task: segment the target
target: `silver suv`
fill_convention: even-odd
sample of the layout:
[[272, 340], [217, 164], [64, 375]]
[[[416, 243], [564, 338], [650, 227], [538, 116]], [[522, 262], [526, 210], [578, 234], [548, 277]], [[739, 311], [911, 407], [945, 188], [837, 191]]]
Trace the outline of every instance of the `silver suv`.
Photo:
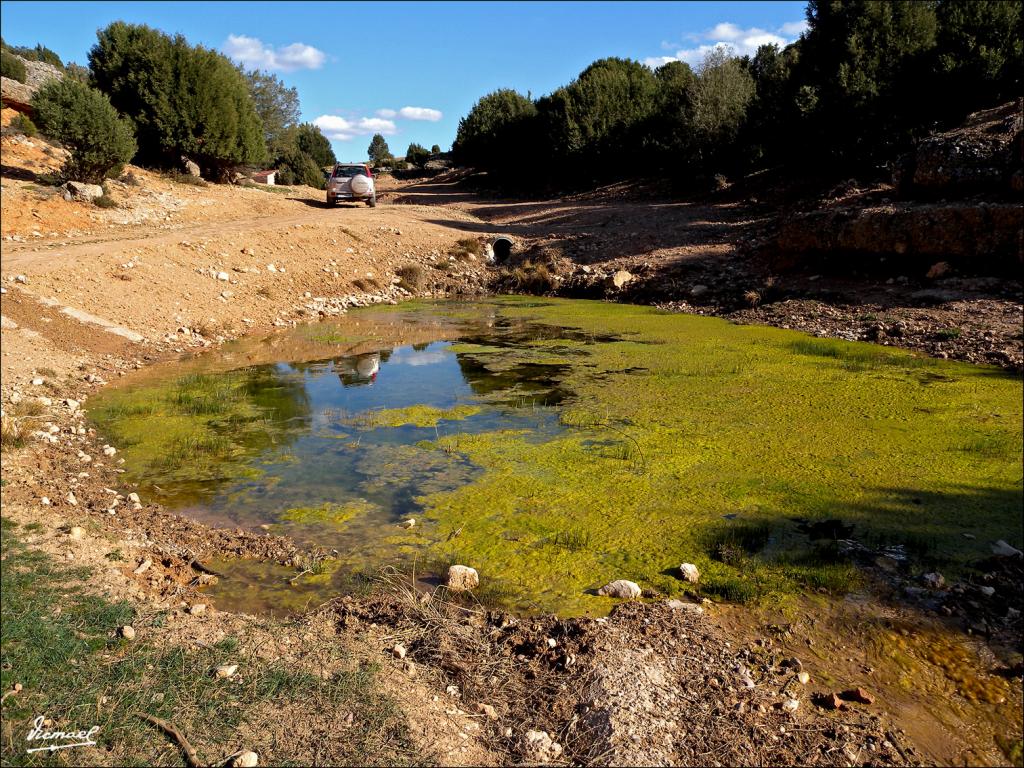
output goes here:
[[368, 164], [336, 164], [327, 184], [326, 201], [328, 205], [334, 205], [340, 201], [348, 200], [353, 202], [364, 201], [370, 207], [376, 207], [376, 196], [373, 176]]

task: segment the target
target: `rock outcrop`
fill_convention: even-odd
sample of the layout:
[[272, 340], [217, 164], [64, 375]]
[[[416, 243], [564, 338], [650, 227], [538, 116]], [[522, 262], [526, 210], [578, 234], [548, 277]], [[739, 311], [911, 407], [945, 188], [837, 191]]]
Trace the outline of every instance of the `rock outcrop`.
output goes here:
[[894, 174], [894, 182], [903, 197], [953, 198], [979, 193], [996, 193], [1019, 192], [1024, 162], [1022, 147], [1024, 140], [1024, 115], [1020, 102], [1016, 101], [972, 114], [961, 127], [921, 140], [913, 151], [900, 158]]
[[61, 79], [64, 75], [62, 70], [52, 65], [41, 62], [22, 59], [26, 70], [26, 79], [24, 84], [7, 77], [0, 77], [0, 92], [4, 105], [26, 114], [33, 114], [31, 102], [35, 94], [44, 83], [52, 79]]

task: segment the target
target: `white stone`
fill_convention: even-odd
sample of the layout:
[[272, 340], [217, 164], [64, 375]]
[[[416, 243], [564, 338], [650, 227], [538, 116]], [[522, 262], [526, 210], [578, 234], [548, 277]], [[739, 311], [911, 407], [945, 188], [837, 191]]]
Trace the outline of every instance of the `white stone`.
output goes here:
[[146, 572], [152, 565], [152, 561], [150, 558], [146, 558], [133, 570], [133, 574], [140, 575]]
[[547, 732], [530, 730], [524, 734], [521, 749], [524, 760], [529, 763], [549, 763], [558, 758], [562, 753], [562, 746], [554, 741]]
[[85, 531], [83, 527], [75, 526], [70, 528], [69, 535], [71, 539], [76, 540], [82, 540], [85, 536]]
[[396, 658], [401, 659], [405, 659], [407, 653], [407, 649], [403, 645], [399, 643], [394, 646], [392, 650], [392, 655]]
[[105, 446], [103, 449], [103, 454], [106, 456], [114, 456], [117, 452], [116, 448], [109, 446]]
[[477, 710], [478, 712], [485, 715], [488, 719], [493, 721], [499, 719], [497, 711], [493, 706], [485, 703], [477, 703]]
[[203, 603], [196, 603], [191, 606], [188, 610], [189, 614], [195, 616], [205, 613], [207, 606]]
[[129, 502], [136, 504], [141, 503], [140, 497], [136, 492], [132, 492], [127, 497]]
[[705, 613], [702, 606], [696, 603], [692, 603], [676, 599], [669, 599], [666, 604], [672, 609], [698, 615]]
[[119, 628], [119, 633], [121, 637], [127, 640], [131, 640], [135, 638], [136, 632], [134, 628], [130, 625], [126, 625]]
[[470, 567], [462, 565], [454, 565], [449, 568], [447, 578], [447, 586], [450, 590], [455, 592], [472, 590], [479, 585], [479, 576], [477, 571]]
[[76, 506], [78, 502], [73, 492], [69, 491], [67, 495], [66, 494], [66, 499], [67, 503], [73, 506]]
[[787, 712], [793, 713], [798, 709], [800, 703], [798, 699], [789, 698], [783, 701], [782, 705], [782, 709]]
[[598, 591], [599, 595], [618, 598], [631, 599], [639, 598], [643, 592], [637, 583], [627, 580], [616, 580], [602, 587]]
[[258, 754], [248, 750], [241, 753], [231, 760], [231, 764], [232, 768], [255, 768], [258, 766], [259, 762]]
[[43, 385], [44, 381], [42, 378], [35, 378], [31, 380], [31, 384], [34, 386], [39, 386]]
[[691, 563], [683, 563], [680, 567], [680, 571], [683, 579], [690, 583], [698, 583], [700, 575], [697, 567]]
[[995, 593], [995, 588], [990, 586], [982, 586], [978, 588], [980, 592], [987, 597], [992, 597]]
[[810, 675], [805, 671], [800, 671], [797, 676], [798, 681], [803, 685], [807, 685], [810, 680]]
[[999, 540], [990, 546], [993, 553], [998, 556], [1011, 557], [1015, 556], [1019, 557], [1024, 556], [1024, 553], [1020, 550], [1014, 547], [1003, 540]]
[[227, 281], [231, 278], [228, 273], [222, 271], [217, 273], [216, 278], [221, 281]]
[[404, 521], [399, 525], [403, 528], [408, 529], [415, 527], [416, 522], [415, 518], [410, 518]]
[[215, 677], [223, 679], [230, 678], [238, 671], [238, 664], [224, 664], [217, 667], [215, 671]]

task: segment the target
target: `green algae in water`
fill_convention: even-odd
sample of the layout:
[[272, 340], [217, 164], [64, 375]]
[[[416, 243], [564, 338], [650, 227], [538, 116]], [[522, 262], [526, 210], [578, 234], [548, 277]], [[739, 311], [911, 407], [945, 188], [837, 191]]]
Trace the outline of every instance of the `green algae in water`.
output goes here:
[[[567, 613], [605, 612], [612, 602], [592, 592], [610, 579], [629, 578], [669, 596], [689, 590], [737, 601], [782, 597], [801, 588], [841, 592], [855, 582], [856, 572], [829, 543], [810, 542], [795, 521], [841, 520], [868, 546], [902, 544], [925, 563], [951, 572], [987, 554], [988, 542], [1001, 538], [1021, 546], [1021, 379], [995, 369], [924, 358], [899, 350], [623, 305], [578, 301], [499, 299], [476, 303], [418, 303], [352, 314], [345, 322], [392, 318], [446, 329], [444, 342], [381, 348], [374, 380], [361, 381], [357, 363], [348, 358], [227, 372], [226, 413], [210, 414], [173, 395], [174, 384], [124, 392], [145, 416], [93, 413], [108, 436], [125, 429], [140, 442], [124, 451], [131, 478], [173, 490], [189, 471], [221, 475], [179, 507], [212, 522], [246, 526], [280, 522], [284, 510], [365, 499], [375, 508], [338, 526], [288, 522], [297, 539], [338, 549], [343, 573], [389, 563], [408, 570], [414, 559], [442, 568], [456, 561], [478, 568], [484, 593], [514, 608]], [[146, 418], [154, 435], [189, 429], [212, 444], [211, 451], [168, 471], [159, 464], [169, 438], [151, 439], [133, 418]], [[701, 587], [686, 586], [674, 574], [682, 561], [695, 562], [702, 571]], [[291, 407], [268, 408], [263, 386], [292, 399]], [[408, 514], [421, 521], [411, 532], [396, 527]], [[259, 423], [271, 437], [247, 435]], [[733, 539], [749, 544], [722, 549]]]
[[442, 421], [458, 421], [480, 413], [482, 409], [478, 406], [466, 405], [460, 405], [450, 408], [442, 409], [424, 405], [418, 405], [403, 408], [376, 410], [367, 412], [353, 419], [353, 424], [361, 428], [370, 429], [382, 427], [398, 427], [408, 425], [419, 427], [435, 427]]

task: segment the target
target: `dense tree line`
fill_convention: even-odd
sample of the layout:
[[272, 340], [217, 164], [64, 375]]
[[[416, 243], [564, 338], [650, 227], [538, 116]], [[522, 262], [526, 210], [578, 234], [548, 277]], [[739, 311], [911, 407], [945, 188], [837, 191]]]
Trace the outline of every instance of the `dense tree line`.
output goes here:
[[[715, 173], [733, 174], [778, 165], [826, 174], [856, 172], [889, 159], [918, 137], [962, 119], [967, 113], [1022, 94], [1022, 4], [989, 0], [809, 0], [806, 11], [808, 28], [799, 40], [783, 49], [765, 44], [752, 56], [736, 57], [723, 50], [712, 51], [696, 69], [676, 60], [654, 70], [632, 60], [607, 58], [588, 66], [573, 82], [537, 100], [506, 89], [483, 96], [461, 121], [453, 150], [457, 162], [486, 170], [503, 182], [578, 184], [660, 171], [680, 179], [706, 178]], [[529, 160], [529, 179], [522, 173], [524, 157]]]
[[[208, 178], [225, 179], [236, 168], [270, 165], [278, 170], [281, 183], [302, 183], [322, 188], [326, 180], [322, 168], [336, 162], [329, 141], [315, 125], [299, 123], [298, 92], [267, 72], [246, 72], [218, 52], [188, 43], [181, 35], [172, 37], [148, 26], [114, 22], [97, 33], [97, 42], [89, 52], [89, 69], [72, 64], [62, 65], [56, 54], [41, 45], [28, 49], [3, 47], [5, 77], [8, 70], [24, 79], [23, 64], [10, 53], [55, 64], [65, 70], [64, 80], [77, 83], [79, 87], [41, 89], [33, 101], [42, 118], [40, 128], [57, 139], [58, 130], [65, 134], [77, 120], [94, 130], [85, 149], [85, 137], [75, 137], [81, 147], [79, 158], [65, 168], [67, 178], [96, 180], [127, 160], [155, 168], [180, 168], [186, 159], [196, 162]], [[123, 157], [128, 146], [133, 154]]]

